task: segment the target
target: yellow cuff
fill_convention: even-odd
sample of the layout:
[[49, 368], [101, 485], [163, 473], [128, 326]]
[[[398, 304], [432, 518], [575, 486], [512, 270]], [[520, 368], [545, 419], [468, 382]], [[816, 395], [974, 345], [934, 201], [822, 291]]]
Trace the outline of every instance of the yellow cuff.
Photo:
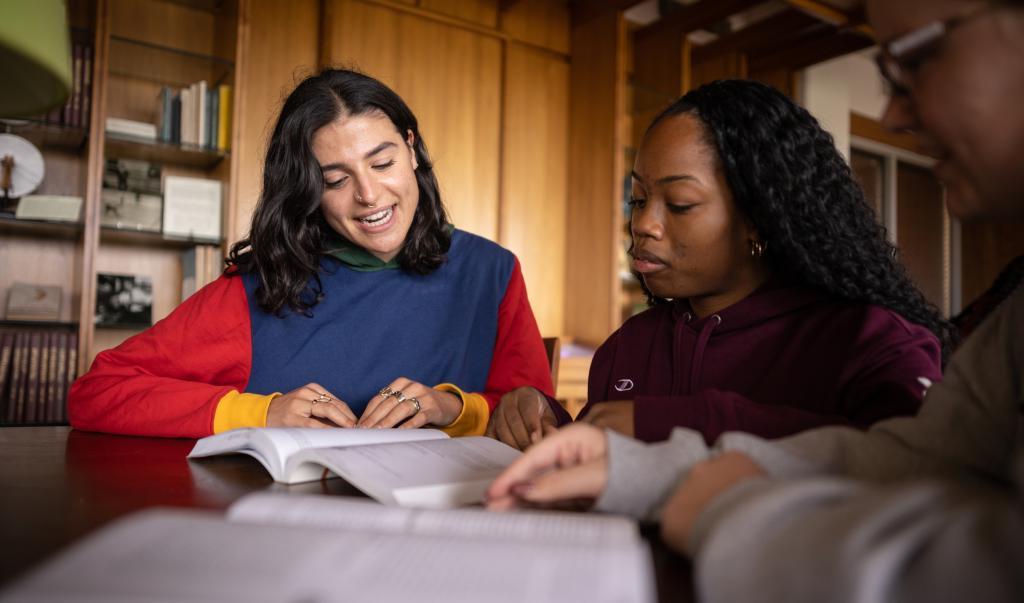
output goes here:
[[213, 429], [215, 434], [233, 429], [245, 427], [266, 427], [266, 420], [270, 402], [282, 394], [278, 393], [267, 395], [248, 393], [243, 393], [233, 390], [219, 400], [215, 413]]
[[460, 397], [463, 403], [462, 410], [458, 417], [449, 425], [440, 429], [452, 437], [483, 435], [486, 430], [490, 414], [490, 409], [486, 399], [478, 393], [466, 393], [453, 384], [446, 383], [434, 386], [436, 390], [455, 394]]

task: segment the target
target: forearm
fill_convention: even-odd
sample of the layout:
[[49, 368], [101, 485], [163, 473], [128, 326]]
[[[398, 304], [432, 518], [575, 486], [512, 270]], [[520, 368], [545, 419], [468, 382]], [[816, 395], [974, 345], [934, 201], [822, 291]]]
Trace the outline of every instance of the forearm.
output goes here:
[[760, 601], [1019, 600], [1024, 588], [1020, 564], [1024, 556], [1024, 530], [1019, 503], [1007, 493], [936, 483], [911, 485], [897, 489], [869, 489], [847, 480], [816, 479], [791, 481], [757, 480], [745, 482], [720, 496], [701, 515], [691, 533], [688, 552], [695, 557], [698, 597], [708, 601], [756, 600]]

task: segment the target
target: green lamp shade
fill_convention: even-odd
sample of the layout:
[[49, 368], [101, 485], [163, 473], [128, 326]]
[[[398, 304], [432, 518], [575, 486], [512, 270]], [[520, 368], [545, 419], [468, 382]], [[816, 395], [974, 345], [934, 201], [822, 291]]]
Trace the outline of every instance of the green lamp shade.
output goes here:
[[27, 116], [45, 112], [64, 103], [70, 94], [72, 80], [70, 60], [70, 45], [65, 0], [0, 0], [0, 91], [0, 116]]

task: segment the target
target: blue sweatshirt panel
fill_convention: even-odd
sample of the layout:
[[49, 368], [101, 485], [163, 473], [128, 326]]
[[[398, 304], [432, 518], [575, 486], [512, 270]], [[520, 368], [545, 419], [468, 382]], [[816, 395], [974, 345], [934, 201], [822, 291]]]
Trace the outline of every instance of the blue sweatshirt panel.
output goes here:
[[514, 255], [492, 242], [456, 229], [445, 264], [429, 275], [416, 275], [397, 269], [357, 272], [328, 256], [321, 261], [322, 300], [305, 316], [288, 311], [283, 318], [263, 312], [255, 303], [256, 275], [243, 275], [252, 319], [252, 371], [245, 391], [258, 394], [285, 393], [309, 383], [317, 383], [349, 406], [358, 417], [375, 394], [398, 377], [406, 377], [430, 387], [448, 381], [467, 391], [483, 392], [487, 379], [497, 335], [498, 312], [515, 264]]

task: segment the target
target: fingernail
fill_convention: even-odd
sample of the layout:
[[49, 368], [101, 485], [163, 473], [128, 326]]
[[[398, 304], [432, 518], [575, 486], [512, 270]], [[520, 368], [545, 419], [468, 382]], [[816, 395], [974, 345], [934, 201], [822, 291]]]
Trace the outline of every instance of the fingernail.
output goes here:
[[531, 436], [531, 442], [534, 443], [538, 442], [541, 438], [542, 437], [540, 432], [535, 431], [531, 433], [530, 438]]

